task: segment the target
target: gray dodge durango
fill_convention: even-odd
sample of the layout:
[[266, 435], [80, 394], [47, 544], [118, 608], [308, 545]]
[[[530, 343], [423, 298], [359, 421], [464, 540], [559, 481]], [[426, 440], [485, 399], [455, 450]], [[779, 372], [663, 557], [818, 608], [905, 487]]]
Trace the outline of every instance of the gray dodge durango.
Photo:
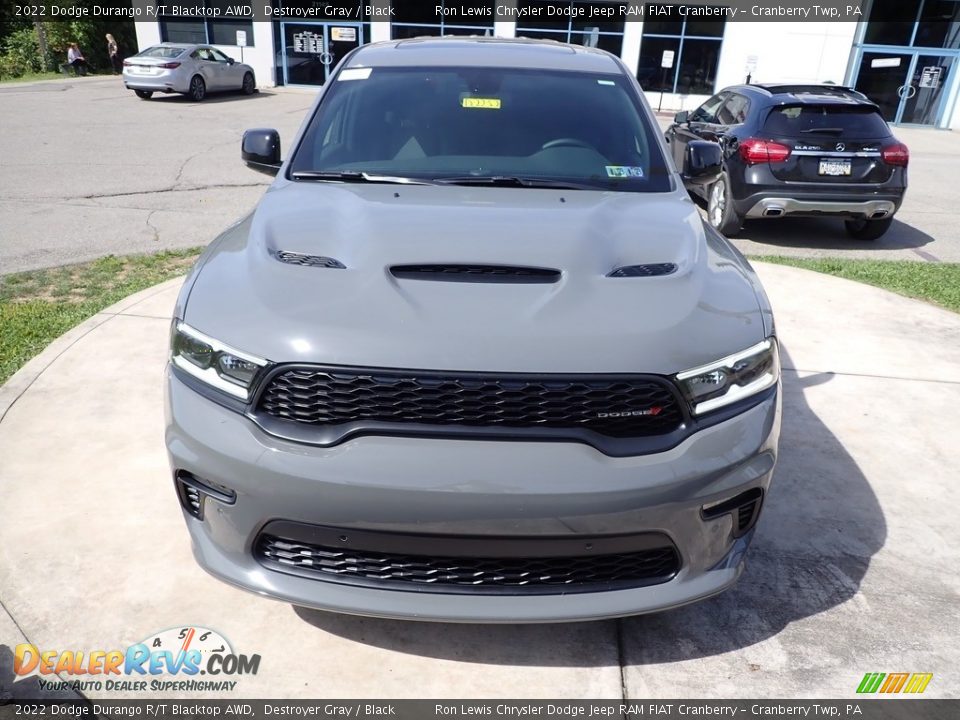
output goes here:
[[780, 422], [780, 353], [768, 301], [749, 263], [700, 217], [683, 184], [714, 182], [723, 169], [718, 145], [693, 140], [676, 168], [638, 83], [619, 59], [603, 51], [548, 42], [483, 38], [423, 38], [366, 45], [347, 55], [324, 87], [284, 159], [275, 130], [251, 129], [243, 137], [242, 156], [249, 167], [277, 177], [256, 208], [212, 243], [190, 273], [177, 302], [166, 382], [168, 448], [174, 483], [198, 562], [213, 575], [246, 590], [301, 606], [381, 617], [450, 621], [535, 622], [583, 620], [657, 611], [709, 597], [730, 587], [741, 573], [774, 470]]

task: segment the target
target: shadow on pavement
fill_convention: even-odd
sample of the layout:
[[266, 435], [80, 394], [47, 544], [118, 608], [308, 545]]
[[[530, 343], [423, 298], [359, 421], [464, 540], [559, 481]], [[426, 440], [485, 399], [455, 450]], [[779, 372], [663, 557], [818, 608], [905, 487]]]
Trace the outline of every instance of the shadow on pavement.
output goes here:
[[246, 95], [241, 92], [212, 92], [199, 102], [192, 101], [188, 96], [177, 93], [171, 93], [167, 94], [160, 92], [155, 93], [147, 102], [156, 102], [160, 101], [193, 105], [208, 105], [242, 101], [248, 101], [270, 97], [276, 94], [268, 91], [259, 90], [251, 95]]
[[[671, 611], [619, 620], [557, 625], [477, 625], [394, 621], [334, 614], [294, 607], [297, 616], [316, 628], [358, 642], [403, 653], [474, 663], [587, 667], [665, 663], [737, 651], [773, 637], [791, 623], [829, 610], [855, 597], [873, 555], [885, 545], [886, 525], [882, 510], [869, 483], [840, 441], [807, 405], [803, 390], [831, 381], [831, 373], [799, 378], [795, 370], [784, 370], [784, 409], [778, 468], [748, 559], [746, 572], [732, 589], [715, 598]], [[785, 351], [782, 364], [793, 367]], [[624, 658], [615, 649], [621, 640]]]
[[[72, 690], [59, 690], [41, 689], [40, 680], [36, 675], [17, 682], [13, 682], [14, 674], [14, 656], [13, 649], [6, 645], [0, 643], [0, 705], [15, 700], [36, 700], [40, 699], [55, 700], [75, 700], [83, 696]], [[61, 682], [59, 677], [52, 675], [45, 678], [52, 682]]]
[[914, 227], [895, 218], [888, 232], [875, 241], [856, 240], [847, 236], [842, 219], [832, 218], [790, 218], [785, 220], [761, 219], [747, 221], [741, 231], [731, 237], [774, 247], [802, 248], [836, 250], [883, 250], [919, 248], [933, 242], [934, 238]]

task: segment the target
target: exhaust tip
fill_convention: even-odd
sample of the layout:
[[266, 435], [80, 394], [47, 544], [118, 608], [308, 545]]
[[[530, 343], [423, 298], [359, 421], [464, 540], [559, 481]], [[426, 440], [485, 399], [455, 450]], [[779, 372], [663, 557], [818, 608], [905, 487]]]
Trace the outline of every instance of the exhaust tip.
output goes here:
[[873, 213], [870, 217], [872, 219], [880, 219], [886, 217], [889, 213], [885, 210], [881, 210]]
[[765, 217], [778, 217], [783, 215], [783, 208], [774, 206], [775, 207], [769, 207], [764, 210], [763, 215]]

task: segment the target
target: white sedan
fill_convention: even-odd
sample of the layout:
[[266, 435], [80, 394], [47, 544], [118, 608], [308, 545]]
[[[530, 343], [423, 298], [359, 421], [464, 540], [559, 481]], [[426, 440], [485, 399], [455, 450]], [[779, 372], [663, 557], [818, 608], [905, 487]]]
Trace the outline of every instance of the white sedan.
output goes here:
[[185, 94], [195, 101], [202, 101], [209, 92], [242, 90], [245, 95], [256, 92], [256, 83], [253, 69], [248, 65], [237, 62], [213, 46], [165, 42], [151, 47], [123, 61], [123, 79], [126, 87], [134, 91], [139, 98], [148, 99], [156, 92]]

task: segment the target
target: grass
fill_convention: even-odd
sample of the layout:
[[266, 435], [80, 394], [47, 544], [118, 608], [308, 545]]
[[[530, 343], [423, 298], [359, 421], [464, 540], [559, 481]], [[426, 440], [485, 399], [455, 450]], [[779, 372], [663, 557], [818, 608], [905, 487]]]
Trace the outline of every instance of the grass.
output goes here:
[[876, 286], [902, 295], [927, 301], [956, 312], [960, 312], [960, 263], [931, 263], [915, 261], [903, 261], [833, 258], [811, 259], [776, 256], [751, 256], [750, 260], [782, 264], [824, 273]]
[[0, 276], [0, 383], [4, 382], [20, 367], [63, 333], [108, 306], [133, 293], [185, 273], [199, 254], [200, 248], [121, 257], [109, 256], [88, 263]]
[[20, 76], [16, 77], [8, 75], [0, 75], [0, 83], [8, 83], [29, 82], [41, 80], [62, 79], [67, 77], [59, 72], [30, 72]]

